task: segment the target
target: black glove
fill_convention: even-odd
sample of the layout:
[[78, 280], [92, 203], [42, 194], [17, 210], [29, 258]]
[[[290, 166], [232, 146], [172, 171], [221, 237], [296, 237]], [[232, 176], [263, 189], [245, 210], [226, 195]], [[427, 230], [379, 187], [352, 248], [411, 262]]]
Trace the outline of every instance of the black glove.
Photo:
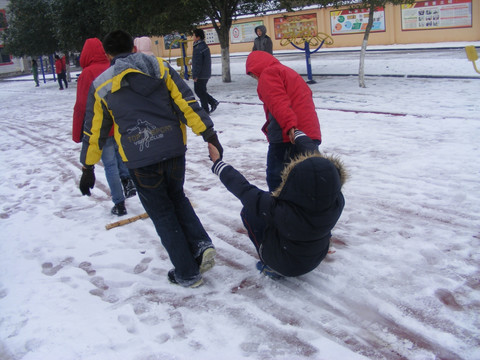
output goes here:
[[81, 169], [83, 173], [80, 180], [80, 184], [79, 187], [82, 194], [83, 195], [85, 195], [90, 196], [91, 194], [89, 189], [93, 189], [95, 183], [95, 179], [94, 166], [88, 166]]
[[220, 156], [220, 161], [223, 157], [223, 148], [220, 143], [218, 139], [218, 137], [216, 133], [212, 134], [207, 140], [207, 142], [211, 144], [216, 147], [216, 148], [219, 152]]

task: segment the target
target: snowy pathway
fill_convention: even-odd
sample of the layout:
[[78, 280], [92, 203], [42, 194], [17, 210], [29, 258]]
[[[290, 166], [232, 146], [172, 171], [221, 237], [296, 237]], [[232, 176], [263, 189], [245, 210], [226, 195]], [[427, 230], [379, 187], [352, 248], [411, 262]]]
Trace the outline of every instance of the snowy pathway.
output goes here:
[[[471, 360], [480, 359], [480, 178], [480, 108], [478, 100], [480, 80], [461, 80], [368, 78], [367, 89], [359, 89], [355, 78], [324, 78], [319, 79], [312, 87], [324, 138], [321, 150], [341, 156], [351, 176], [344, 188], [346, 207], [333, 235], [334, 251], [314, 272], [303, 276], [274, 282], [258, 274], [254, 267], [257, 257], [240, 221], [240, 204], [211, 173], [206, 146], [199, 137], [189, 136], [186, 191], [218, 250], [217, 266], [205, 275], [206, 285], [195, 290], [171, 286], [165, 278], [171, 265], [149, 219], [106, 231], [105, 224], [119, 220], [108, 213], [112, 205], [101, 165], [96, 168], [97, 181], [92, 197], [82, 197], [77, 187], [80, 176], [79, 146], [70, 140], [72, 107], [75, 100], [75, 85], [60, 93], [53, 82], [36, 89], [31, 82], [0, 82], [3, 138], [0, 142], [0, 359], [49, 360], [289, 359], [460, 359]], [[217, 76], [209, 84], [209, 90], [222, 102], [213, 116], [225, 153], [225, 160], [235, 166], [253, 183], [265, 189], [264, 170], [267, 144], [259, 130], [265, 118], [256, 94], [254, 81], [246, 76], [234, 75], [232, 84], [223, 84]], [[126, 200], [130, 217], [144, 212], [137, 197]]]

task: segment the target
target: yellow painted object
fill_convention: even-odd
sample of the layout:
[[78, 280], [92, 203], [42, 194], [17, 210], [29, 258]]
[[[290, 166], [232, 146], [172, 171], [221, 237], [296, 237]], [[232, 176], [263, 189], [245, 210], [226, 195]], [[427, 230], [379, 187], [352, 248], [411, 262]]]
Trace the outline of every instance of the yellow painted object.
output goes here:
[[474, 45], [470, 45], [472, 46], [466, 46], [465, 49], [467, 56], [468, 60], [472, 62], [475, 70], [478, 73], [480, 73], [480, 72], [477, 68], [476, 64], [476, 60], [478, 60], [478, 55]]
[[187, 56], [186, 58], [185, 56], [185, 62], [184, 64], [184, 58], [182, 57], [176, 59], [177, 66], [179, 66], [179, 71], [182, 78], [184, 78], [184, 70], [185, 70], [184, 66], [185, 64], [186, 62], [189, 77], [191, 77], [192, 72], [191, 69], [191, 57]]
[[309, 31], [305, 31], [294, 32], [284, 35], [280, 42], [281, 46], [286, 46], [291, 44], [298, 45], [302, 45], [307, 41], [311, 47], [318, 47], [323, 41], [325, 45], [333, 45], [334, 41], [332, 37], [327, 34], [323, 33], [315, 33], [313, 34]]
[[184, 46], [184, 48], [185, 52], [183, 56], [179, 58], [176, 58], [176, 63], [179, 68], [178, 70], [180, 74], [180, 75], [183, 79], [185, 76], [185, 64], [187, 67], [188, 75], [190, 78], [192, 74], [191, 63], [191, 56], [185, 56], [188, 51], [188, 44], [189, 42], [193, 42], [193, 40], [181, 39], [176, 39], [171, 42], [169, 50], [169, 57], [168, 62], [172, 64], [171, 54], [172, 46], [180, 42], [180, 46]]

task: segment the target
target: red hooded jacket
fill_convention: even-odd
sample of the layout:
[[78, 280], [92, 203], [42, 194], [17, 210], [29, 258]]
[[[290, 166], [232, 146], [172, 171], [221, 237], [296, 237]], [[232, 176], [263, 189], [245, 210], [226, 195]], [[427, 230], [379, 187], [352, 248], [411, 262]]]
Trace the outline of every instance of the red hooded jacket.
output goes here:
[[[77, 88], [76, 102], [74, 106], [73, 120], [72, 137], [73, 141], [78, 143], [81, 142], [83, 131], [83, 125], [89, 89], [93, 81], [110, 66], [110, 62], [106, 55], [101, 42], [98, 38], [91, 38], [86, 40], [80, 56], [80, 66], [82, 67], [82, 71], [78, 79]], [[113, 127], [110, 134], [113, 135]]]
[[64, 55], [63, 57], [55, 60], [55, 66], [56, 74], [60, 74], [65, 71], [66, 71], [66, 58]]
[[288, 135], [288, 131], [293, 127], [302, 131], [309, 137], [314, 140], [321, 140], [321, 135], [320, 126], [314, 103], [312, 97], [312, 91], [301, 76], [294, 70], [282, 64], [272, 55], [263, 51], [254, 51], [249, 54], [246, 64], [246, 74], [253, 74], [258, 77], [258, 82], [257, 91], [259, 98], [263, 103], [267, 121], [261, 129], [266, 135], [268, 140], [272, 142], [272, 134], [269, 134], [269, 129], [275, 129], [275, 126], [271, 126], [275, 120], [281, 128], [283, 142], [290, 142]]

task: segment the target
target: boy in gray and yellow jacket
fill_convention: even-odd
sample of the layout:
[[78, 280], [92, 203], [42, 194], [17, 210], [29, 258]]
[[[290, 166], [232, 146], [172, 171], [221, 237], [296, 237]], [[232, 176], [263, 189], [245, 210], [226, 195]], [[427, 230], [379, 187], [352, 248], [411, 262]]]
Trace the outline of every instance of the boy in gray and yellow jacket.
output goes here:
[[163, 59], [139, 53], [133, 53], [133, 38], [121, 29], [108, 34], [103, 41], [103, 47], [113, 64], [95, 80], [90, 90], [87, 102], [81, 158], [83, 173], [80, 183], [80, 189], [83, 195], [89, 195], [95, 183], [94, 164], [100, 160], [102, 149], [112, 125], [119, 151], [129, 170], [144, 208], [151, 219], [174, 266], [167, 275], [171, 282], [186, 287], [196, 287], [202, 284], [202, 273], [214, 266], [215, 249], [183, 190], [185, 172], [186, 126], [223, 152], [210, 117], [199, 105], [190, 89], [175, 70]]

